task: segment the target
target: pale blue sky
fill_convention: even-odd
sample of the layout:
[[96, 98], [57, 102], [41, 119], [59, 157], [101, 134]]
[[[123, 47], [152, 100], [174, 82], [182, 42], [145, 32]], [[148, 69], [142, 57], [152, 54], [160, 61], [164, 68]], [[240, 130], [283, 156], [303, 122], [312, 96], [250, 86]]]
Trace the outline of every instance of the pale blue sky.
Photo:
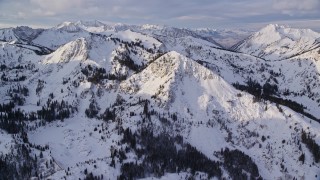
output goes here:
[[320, 31], [320, 0], [0, 0], [0, 27], [5, 27], [21, 25], [26, 25], [36, 27], [52, 27], [64, 21], [91, 20], [98, 20], [111, 23], [116, 22], [132, 24], [156, 24], [194, 28], [199, 27], [222, 28], [258, 28], [271, 23], [286, 24], [293, 27], [305, 28], [309, 28]]

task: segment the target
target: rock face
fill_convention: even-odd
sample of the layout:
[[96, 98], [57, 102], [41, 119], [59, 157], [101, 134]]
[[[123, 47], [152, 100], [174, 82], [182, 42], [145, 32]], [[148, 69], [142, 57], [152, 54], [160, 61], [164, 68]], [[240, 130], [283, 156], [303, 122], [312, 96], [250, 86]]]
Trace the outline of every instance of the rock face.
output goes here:
[[[207, 29], [195, 30], [153, 25], [144, 25], [140, 26], [123, 24], [107, 25], [97, 21], [79, 21], [77, 22], [66, 22], [49, 29], [35, 29], [24, 27], [0, 30], [0, 65], [1, 71], [0, 100], [0, 179], [38, 178], [43, 179], [77, 179], [81, 178], [112, 179], [138, 179], [143, 178], [176, 179], [185, 178], [208, 179], [222, 178], [241, 179], [313, 179], [319, 177], [320, 87], [319, 77], [320, 63], [319, 33], [308, 30], [294, 29], [277, 25], [269, 25], [234, 45], [231, 50], [224, 49], [214, 36], [213, 30]], [[231, 38], [236, 42], [235, 34], [224, 30], [224, 37], [219, 39]]]

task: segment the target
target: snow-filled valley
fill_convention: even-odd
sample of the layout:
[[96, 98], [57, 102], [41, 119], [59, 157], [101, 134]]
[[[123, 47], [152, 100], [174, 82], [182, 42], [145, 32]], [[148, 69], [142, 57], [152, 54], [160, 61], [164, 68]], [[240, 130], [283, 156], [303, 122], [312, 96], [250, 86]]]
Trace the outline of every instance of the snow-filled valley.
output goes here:
[[225, 179], [318, 179], [320, 175], [320, 110], [320, 33], [303, 29], [295, 29], [278, 25], [269, 25], [257, 32], [233, 31], [219, 31], [207, 29], [184, 29], [154, 25], [129, 25], [121, 24], [109, 25], [96, 21], [79, 21], [77, 22], [65, 22], [48, 29], [34, 29], [27, 27], [0, 29], [0, 98], [0, 179]]

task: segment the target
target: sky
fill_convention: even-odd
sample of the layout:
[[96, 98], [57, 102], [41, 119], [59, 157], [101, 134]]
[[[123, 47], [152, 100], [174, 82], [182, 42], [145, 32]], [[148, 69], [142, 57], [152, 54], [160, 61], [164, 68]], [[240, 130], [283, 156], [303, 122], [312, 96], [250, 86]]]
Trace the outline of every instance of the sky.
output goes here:
[[298, 28], [310, 28], [320, 32], [320, 0], [0, 0], [0, 27], [12, 27], [24, 25], [35, 27], [52, 27], [64, 21], [93, 20], [97, 20], [108, 23], [147, 24], [167, 25], [176, 27], [199, 28], [260, 28], [268, 24], [283, 24]]

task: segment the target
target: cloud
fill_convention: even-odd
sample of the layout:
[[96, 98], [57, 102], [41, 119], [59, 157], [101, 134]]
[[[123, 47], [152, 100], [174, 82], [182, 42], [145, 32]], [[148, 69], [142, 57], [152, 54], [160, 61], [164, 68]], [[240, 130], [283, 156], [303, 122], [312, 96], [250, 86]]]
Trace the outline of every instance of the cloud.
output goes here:
[[320, 1], [318, 0], [274, 0], [273, 3], [273, 5], [274, 9], [279, 10], [283, 13], [286, 14], [292, 15], [310, 12], [311, 11], [319, 11], [320, 9]]
[[196, 21], [203, 20], [222, 20], [225, 18], [219, 17], [203, 16], [181, 16], [174, 18], [178, 20], [191, 21], [189, 20], [193, 21], [198, 20]]
[[83, 7], [84, 7], [85, 1], [86, 0], [66, 0], [68, 1], [62, 0], [30, 0], [31, 4], [39, 7], [43, 9], [44, 10], [48, 10], [54, 12], [63, 12], [68, 11], [68, 9]]

